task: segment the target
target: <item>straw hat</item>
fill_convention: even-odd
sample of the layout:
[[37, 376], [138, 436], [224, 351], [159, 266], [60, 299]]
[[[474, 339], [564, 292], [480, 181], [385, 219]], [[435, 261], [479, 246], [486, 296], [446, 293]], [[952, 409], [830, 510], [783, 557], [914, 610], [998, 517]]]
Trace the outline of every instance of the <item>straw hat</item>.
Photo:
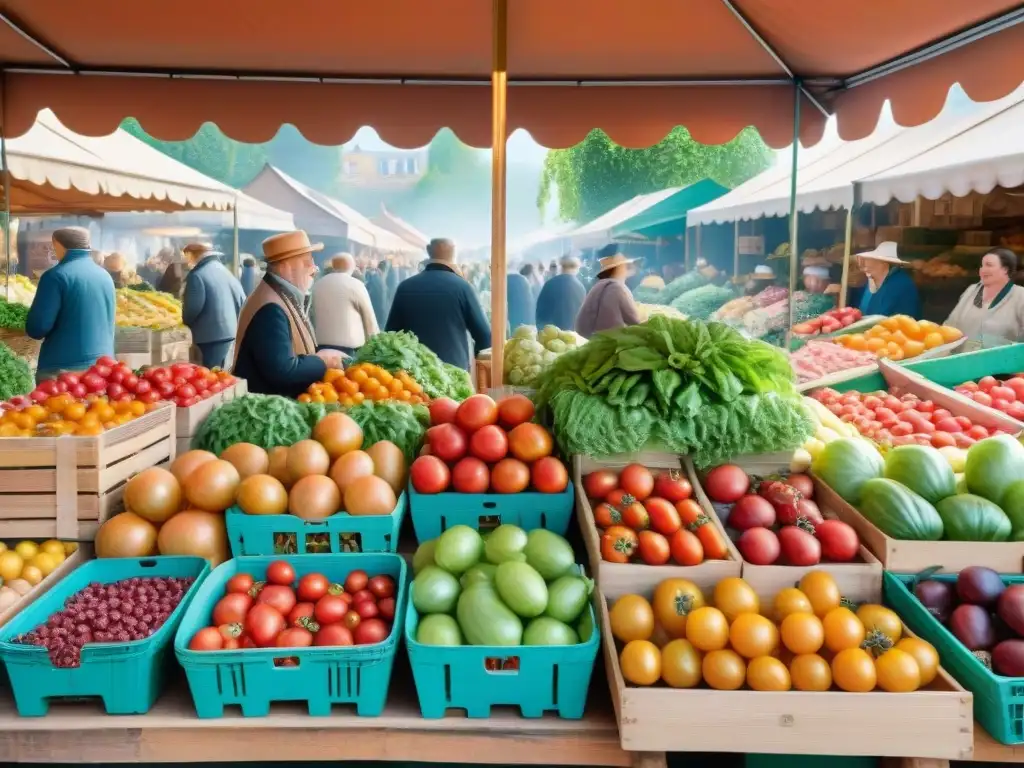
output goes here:
[[755, 280], [774, 280], [776, 276], [773, 269], [771, 267], [764, 265], [757, 265], [755, 269], [754, 273], [750, 275], [750, 279]]
[[262, 242], [264, 258], [267, 263], [271, 263], [322, 250], [324, 246], [322, 243], [311, 243], [306, 232], [303, 229], [271, 236]]
[[602, 257], [599, 261], [599, 272], [604, 272], [620, 266], [631, 264], [641, 260], [638, 258], [628, 258], [619, 252], [611, 256]]
[[898, 257], [898, 248], [896, 243], [891, 241], [885, 241], [878, 244], [874, 250], [857, 254], [857, 259], [870, 259], [896, 265], [906, 266], [908, 263], [902, 260]]
[[197, 260], [204, 254], [212, 250], [212, 244], [197, 242], [193, 242], [186, 245], [181, 249], [183, 253], [190, 256], [194, 256]]

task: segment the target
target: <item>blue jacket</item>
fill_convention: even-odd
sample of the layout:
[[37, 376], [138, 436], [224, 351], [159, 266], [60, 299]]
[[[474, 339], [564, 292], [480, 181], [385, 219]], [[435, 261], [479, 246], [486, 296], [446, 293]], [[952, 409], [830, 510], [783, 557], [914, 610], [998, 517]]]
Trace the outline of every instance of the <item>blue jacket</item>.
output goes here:
[[273, 394], [294, 398], [306, 391], [310, 384], [323, 379], [327, 369], [323, 360], [315, 355], [294, 355], [292, 336], [287, 315], [281, 307], [274, 304], [267, 304], [259, 309], [253, 316], [238, 348], [237, 359], [233, 371], [235, 376], [245, 379], [250, 393]]
[[93, 261], [88, 249], [69, 249], [60, 262], [42, 274], [26, 322], [26, 334], [31, 338], [43, 340], [37, 368], [46, 373], [64, 370], [76, 371], [87, 369], [100, 357], [114, 355], [115, 300], [114, 285], [108, 272]]
[[259, 281], [259, 277], [258, 272], [255, 266], [242, 266], [240, 282], [246, 297], [251, 295]]
[[536, 312], [536, 325], [539, 329], [549, 324], [566, 331], [574, 330], [577, 315], [586, 297], [587, 290], [576, 275], [560, 274], [549, 279], [544, 285], [538, 297]]
[[189, 273], [186, 279], [183, 301], [182, 314], [183, 323], [191, 329], [193, 342], [197, 344], [231, 340], [236, 336], [239, 313], [246, 297], [241, 284], [220, 261], [218, 253], [210, 253], [202, 258]]
[[903, 314], [917, 319], [921, 319], [921, 304], [918, 289], [909, 273], [894, 267], [883, 281], [877, 292], [872, 293], [866, 287], [861, 298], [860, 309], [863, 315], [882, 315], [889, 316]]
[[377, 322], [378, 326], [383, 326], [387, 321], [388, 310], [387, 291], [385, 283], [385, 278], [378, 270], [370, 270], [366, 276], [365, 284]]
[[525, 276], [517, 273], [509, 273], [506, 279], [508, 323], [512, 331], [523, 325], [532, 326], [535, 320], [536, 304], [533, 288]]
[[469, 370], [470, 358], [467, 334], [472, 338], [477, 351], [491, 347], [491, 329], [475, 292], [467, 281], [443, 264], [432, 263], [427, 265], [422, 273], [410, 277], [399, 284], [391, 307], [386, 327], [387, 331], [410, 331], [445, 362]]

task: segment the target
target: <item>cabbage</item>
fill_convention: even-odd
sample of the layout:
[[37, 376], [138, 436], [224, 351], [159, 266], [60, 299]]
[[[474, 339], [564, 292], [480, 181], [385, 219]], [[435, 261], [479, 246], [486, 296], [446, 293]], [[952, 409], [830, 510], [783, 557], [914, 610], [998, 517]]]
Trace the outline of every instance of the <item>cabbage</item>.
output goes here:
[[536, 338], [537, 334], [536, 327], [524, 325], [516, 328], [513, 334], [513, 338], [531, 340]]
[[568, 347], [574, 347], [579, 345], [580, 341], [579, 337], [572, 331], [563, 331], [558, 334], [558, 339], [565, 343]]
[[558, 327], [548, 324], [537, 334], [538, 341], [546, 345], [548, 342], [559, 338], [561, 332]]
[[555, 339], [546, 344], [546, 349], [551, 352], [558, 354], [564, 353], [568, 349], [568, 345], [563, 341], [559, 339]]

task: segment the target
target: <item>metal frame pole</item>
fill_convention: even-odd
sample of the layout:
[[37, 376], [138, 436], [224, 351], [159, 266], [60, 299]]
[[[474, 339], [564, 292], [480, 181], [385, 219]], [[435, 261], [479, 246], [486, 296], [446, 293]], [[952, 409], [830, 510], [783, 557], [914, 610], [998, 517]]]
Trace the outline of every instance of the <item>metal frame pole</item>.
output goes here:
[[790, 224], [790, 264], [788, 304], [788, 317], [787, 338], [791, 339], [791, 333], [794, 322], [794, 296], [797, 284], [798, 255], [798, 216], [796, 199], [797, 193], [798, 160], [799, 148], [801, 93], [801, 85], [799, 79], [794, 79], [793, 84], [794, 103], [793, 120], [793, 134], [790, 187], [790, 204], [789, 208]]
[[492, 193], [491, 278], [492, 326], [491, 387], [500, 387], [503, 382], [503, 354], [507, 319], [506, 250], [506, 155], [507, 111], [507, 0], [492, 0], [493, 43], [492, 76]]
[[11, 279], [10, 275], [11, 261], [11, 178], [7, 154], [6, 132], [7, 100], [7, 78], [5, 72], [0, 75], [0, 119], [0, 161], [3, 167], [4, 216], [5, 268], [5, 298], [10, 303]]

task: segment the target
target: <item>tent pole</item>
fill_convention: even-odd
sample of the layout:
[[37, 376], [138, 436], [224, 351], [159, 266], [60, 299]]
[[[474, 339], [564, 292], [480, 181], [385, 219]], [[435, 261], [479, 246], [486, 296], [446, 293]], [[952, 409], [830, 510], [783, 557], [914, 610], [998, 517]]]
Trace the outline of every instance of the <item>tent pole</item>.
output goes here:
[[239, 231], [238, 206], [238, 197], [236, 196], [234, 201], [233, 212], [233, 245], [232, 272], [237, 278], [240, 274]]
[[838, 304], [839, 308], [845, 308], [847, 301], [848, 283], [852, 241], [853, 204], [847, 210], [845, 230], [844, 255], [842, 269], [840, 291]]
[[689, 271], [690, 263], [690, 244], [689, 229], [684, 229], [684, 273]]
[[500, 387], [503, 382], [503, 353], [507, 320], [506, 247], [506, 152], [507, 108], [507, 0], [492, 0], [492, 72], [491, 76], [492, 96], [492, 181], [491, 289], [492, 317], [491, 387]]
[[11, 182], [9, 165], [7, 156], [6, 131], [7, 79], [5, 70], [0, 76], [0, 87], [2, 91], [0, 95], [0, 165], [2, 163], [4, 203], [4, 226], [5, 260], [5, 297], [9, 304], [11, 285], [10, 275], [11, 261], [11, 197], [10, 190]]
[[697, 227], [696, 240], [697, 262], [702, 258], [702, 224], [698, 224]]
[[789, 213], [790, 219], [790, 264], [788, 304], [788, 327], [787, 340], [791, 339], [792, 329], [794, 322], [794, 296], [797, 284], [798, 254], [798, 216], [796, 200], [797, 187], [799, 138], [800, 132], [800, 119], [801, 87], [799, 79], [794, 79], [793, 84], [794, 103], [793, 122], [793, 135], [791, 168]]
[[734, 242], [733, 277], [738, 279], [740, 263], [739, 242], [739, 220], [737, 219], [734, 223]]

